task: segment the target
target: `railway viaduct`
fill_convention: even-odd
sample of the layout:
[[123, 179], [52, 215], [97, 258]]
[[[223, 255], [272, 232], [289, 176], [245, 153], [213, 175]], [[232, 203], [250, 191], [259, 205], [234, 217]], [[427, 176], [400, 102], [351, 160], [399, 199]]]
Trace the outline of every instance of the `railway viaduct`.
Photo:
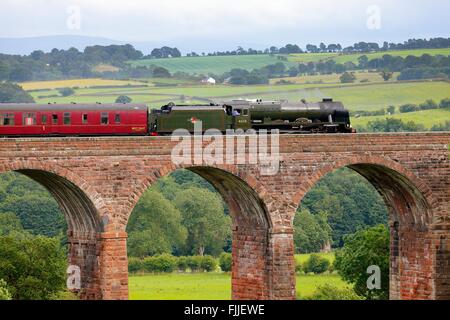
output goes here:
[[81, 267], [81, 288], [79, 292], [82, 299], [128, 299], [128, 282], [126, 240], [126, 225], [133, 208], [145, 190], [158, 179], [182, 167], [197, 173], [214, 185], [230, 208], [233, 224], [232, 299], [295, 299], [295, 273], [292, 219], [302, 198], [320, 178], [338, 168], [349, 167], [368, 179], [383, 197], [390, 213], [389, 222], [391, 235], [390, 282], [390, 299], [450, 299], [450, 163], [449, 154], [450, 132], [442, 133], [355, 134], [341, 135], [282, 135], [279, 139], [280, 162], [278, 173], [271, 175], [263, 175], [258, 164], [214, 164], [203, 159], [195, 164], [174, 164], [171, 155], [173, 148], [179, 143], [167, 137], [4, 138], [0, 140], [0, 172], [17, 171], [37, 181], [47, 188], [58, 202], [68, 221], [69, 263]]

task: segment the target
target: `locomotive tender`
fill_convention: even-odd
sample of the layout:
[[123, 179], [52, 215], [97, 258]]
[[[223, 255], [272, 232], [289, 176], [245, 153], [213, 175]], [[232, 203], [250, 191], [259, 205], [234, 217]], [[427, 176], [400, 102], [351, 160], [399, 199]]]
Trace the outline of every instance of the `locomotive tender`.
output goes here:
[[0, 136], [68, 136], [131, 135], [168, 135], [177, 129], [184, 129], [190, 132], [194, 132], [194, 124], [201, 120], [203, 132], [209, 129], [216, 129], [224, 133], [229, 129], [255, 130], [264, 129], [277, 129], [282, 133], [350, 133], [355, 132], [350, 125], [349, 113], [340, 102], [334, 102], [330, 99], [324, 99], [320, 102], [312, 103], [304, 101], [293, 103], [285, 101], [264, 101], [259, 100], [234, 100], [225, 102], [221, 104], [195, 105], [178, 105], [171, 103], [150, 111], [145, 104], [22, 104], [6, 103], [0, 104]]

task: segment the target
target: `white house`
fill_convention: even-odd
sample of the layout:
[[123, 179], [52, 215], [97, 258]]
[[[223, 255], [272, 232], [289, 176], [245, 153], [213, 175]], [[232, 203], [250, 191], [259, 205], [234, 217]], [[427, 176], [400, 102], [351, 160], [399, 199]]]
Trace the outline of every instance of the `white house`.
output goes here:
[[201, 80], [203, 81], [200, 82], [205, 83], [212, 84], [216, 84], [216, 80], [214, 78], [210, 77], [207, 77]]

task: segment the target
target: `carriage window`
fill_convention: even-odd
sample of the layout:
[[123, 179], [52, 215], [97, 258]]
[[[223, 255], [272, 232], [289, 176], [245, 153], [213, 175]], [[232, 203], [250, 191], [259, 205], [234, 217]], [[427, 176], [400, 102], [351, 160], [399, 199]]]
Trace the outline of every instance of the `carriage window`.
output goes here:
[[36, 125], [36, 113], [23, 113], [23, 125]]
[[71, 123], [71, 114], [69, 113], [64, 113], [63, 122], [64, 125], [70, 125]]
[[243, 109], [243, 114], [244, 116], [248, 116], [248, 109]]
[[88, 124], [88, 114], [82, 114], [82, 124]]
[[101, 113], [101, 124], [107, 124], [109, 123], [108, 114], [109, 113]]
[[5, 113], [0, 115], [0, 125], [14, 125], [14, 113]]
[[58, 123], [58, 116], [57, 114], [53, 114], [52, 117], [52, 124], [57, 125]]
[[115, 123], [120, 123], [121, 121], [121, 119], [120, 114], [115, 114]]
[[43, 114], [42, 116], [41, 114], [41, 122], [42, 124], [46, 124], [47, 122], [47, 115]]

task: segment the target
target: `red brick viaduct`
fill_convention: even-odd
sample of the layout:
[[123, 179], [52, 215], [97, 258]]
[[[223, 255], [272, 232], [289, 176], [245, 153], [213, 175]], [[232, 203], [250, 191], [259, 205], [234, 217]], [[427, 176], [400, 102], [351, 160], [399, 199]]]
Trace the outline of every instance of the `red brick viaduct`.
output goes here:
[[[261, 175], [258, 165], [210, 165], [200, 164], [184, 167], [202, 176], [218, 189], [230, 209], [233, 222], [233, 242], [232, 299], [295, 299], [295, 271], [292, 221], [297, 208], [303, 197], [321, 177], [338, 168], [349, 167], [368, 179], [383, 197], [390, 212], [389, 224], [391, 231], [390, 299], [450, 299], [450, 164], [449, 153], [450, 133], [354, 134], [348, 135], [280, 135], [280, 171], [274, 175]], [[159, 178], [169, 174], [180, 167], [171, 162], [171, 151], [176, 143], [168, 137], [88, 137], [82, 138], [0, 138], [0, 172], [17, 171], [37, 181], [47, 188], [58, 202], [68, 221], [69, 262], [81, 268], [81, 297], [85, 299], [128, 299], [128, 285], [126, 238], [126, 226], [130, 213], [144, 191]]]

